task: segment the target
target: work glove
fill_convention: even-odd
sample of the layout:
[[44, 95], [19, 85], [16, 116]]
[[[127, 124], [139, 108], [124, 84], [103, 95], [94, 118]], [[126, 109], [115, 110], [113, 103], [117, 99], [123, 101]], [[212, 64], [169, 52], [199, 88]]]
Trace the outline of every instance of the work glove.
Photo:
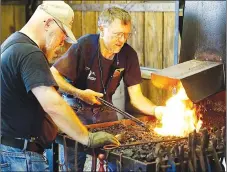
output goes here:
[[80, 99], [85, 102], [91, 105], [96, 104], [101, 105], [101, 103], [95, 98], [98, 97], [103, 97], [103, 94], [98, 92], [92, 91], [94, 90], [86, 89], [85, 91], [84, 89], [82, 93], [80, 93], [79, 98]]
[[164, 112], [166, 108], [165, 106], [156, 106], [154, 112], [155, 117], [159, 120], [161, 120], [163, 116]]
[[93, 133], [89, 132], [88, 138], [89, 136], [88, 147], [94, 148], [101, 147], [105, 145], [112, 144], [116, 145], [120, 145], [120, 143], [117, 139], [116, 137], [111, 134], [110, 134], [106, 132], [101, 131]]

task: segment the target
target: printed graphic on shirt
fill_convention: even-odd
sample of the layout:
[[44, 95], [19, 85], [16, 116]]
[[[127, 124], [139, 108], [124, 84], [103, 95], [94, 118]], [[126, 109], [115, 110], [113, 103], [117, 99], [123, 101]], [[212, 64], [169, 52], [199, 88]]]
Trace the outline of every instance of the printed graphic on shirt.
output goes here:
[[120, 72], [124, 71], [124, 68], [119, 68], [121, 69], [115, 69], [114, 74], [113, 72], [113, 77], [117, 77], [122, 73]]
[[95, 81], [96, 79], [96, 77], [95, 72], [92, 72], [91, 69], [87, 78], [89, 80]]

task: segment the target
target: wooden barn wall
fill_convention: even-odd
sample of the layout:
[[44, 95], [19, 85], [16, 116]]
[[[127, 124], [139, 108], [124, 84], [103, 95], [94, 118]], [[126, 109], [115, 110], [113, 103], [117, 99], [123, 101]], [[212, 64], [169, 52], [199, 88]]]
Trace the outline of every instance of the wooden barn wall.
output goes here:
[[25, 5], [1, 5], [1, 40], [0, 38], [1, 44], [8, 36], [16, 31], [20, 30], [24, 25], [26, 20], [25, 7]]

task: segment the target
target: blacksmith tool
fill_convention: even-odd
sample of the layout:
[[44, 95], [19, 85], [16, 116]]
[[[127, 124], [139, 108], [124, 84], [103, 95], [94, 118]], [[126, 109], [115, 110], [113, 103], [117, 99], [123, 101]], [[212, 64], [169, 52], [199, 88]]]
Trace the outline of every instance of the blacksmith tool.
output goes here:
[[195, 133], [196, 135], [195, 131], [191, 133], [190, 132], [188, 139], [188, 149], [189, 147], [188, 154], [188, 161], [189, 171], [192, 172], [196, 172], [197, 170], [196, 154], [195, 150], [196, 146]]
[[166, 171], [169, 172], [176, 172], [176, 163], [174, 161], [175, 157], [174, 152], [175, 154], [174, 150], [174, 146], [172, 149], [169, 147], [167, 149], [167, 154], [168, 160], [167, 165], [171, 166], [169, 167], [168, 167]]
[[205, 128], [204, 128], [200, 130], [201, 137], [200, 138], [200, 145], [197, 146], [196, 151], [197, 154], [199, 158], [200, 162], [201, 170], [205, 172], [211, 172], [209, 161], [207, 154], [208, 145], [209, 141], [209, 137], [208, 130]]
[[163, 164], [164, 153], [164, 149], [163, 145], [159, 144], [158, 143], [155, 147], [155, 152], [156, 158], [155, 163], [156, 161], [156, 169], [155, 167], [156, 171], [157, 172], [159, 172], [161, 170], [161, 166], [165, 164]]
[[212, 152], [214, 163], [215, 161], [215, 171], [218, 172], [222, 172], [223, 171], [221, 165], [219, 161], [219, 158], [216, 151], [217, 143], [217, 141], [215, 137], [211, 139], [210, 142], [208, 150], [211, 152]]
[[182, 140], [187, 139], [187, 137], [183, 137], [181, 138], [172, 139], [162, 140], [151, 141], [145, 142], [136, 142], [128, 144], [120, 145], [112, 145], [114, 144], [106, 145], [104, 146], [103, 149], [108, 150], [110, 150], [122, 147], [134, 146], [139, 145], [153, 143], [169, 142]]
[[185, 171], [184, 158], [184, 145], [180, 145], [179, 148], [179, 157], [180, 165], [181, 169], [180, 167], [181, 171], [179, 172], [184, 172]]
[[149, 126], [147, 125], [143, 122], [133, 116], [126, 112], [121, 110], [121, 109], [118, 108], [114, 106], [114, 105], [103, 99], [102, 98], [96, 97], [98, 100], [106, 106], [119, 113], [125, 117], [133, 121], [139, 125], [147, 129], [148, 130], [150, 130]]

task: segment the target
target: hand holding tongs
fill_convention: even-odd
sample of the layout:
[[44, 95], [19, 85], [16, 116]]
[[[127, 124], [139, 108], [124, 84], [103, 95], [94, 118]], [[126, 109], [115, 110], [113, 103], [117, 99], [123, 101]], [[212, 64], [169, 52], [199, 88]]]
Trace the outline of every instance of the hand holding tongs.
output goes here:
[[99, 101], [108, 107], [124, 116], [125, 117], [129, 119], [130, 119], [135, 122], [139, 125], [146, 128], [147, 129], [149, 129], [147, 125], [143, 122], [133, 116], [126, 112], [121, 110], [122, 109], [119, 109], [112, 104], [105, 100], [99, 97], [96, 97]]

